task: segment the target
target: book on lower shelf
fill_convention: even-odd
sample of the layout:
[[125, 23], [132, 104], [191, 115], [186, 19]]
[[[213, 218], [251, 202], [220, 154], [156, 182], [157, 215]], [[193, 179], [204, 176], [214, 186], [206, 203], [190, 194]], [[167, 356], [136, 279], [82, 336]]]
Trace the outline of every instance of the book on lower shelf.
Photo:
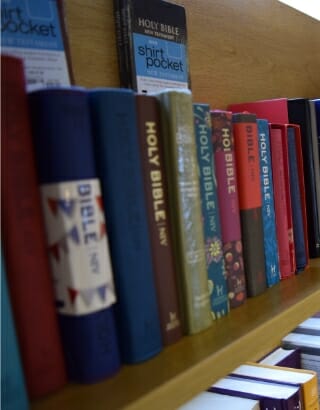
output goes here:
[[307, 334], [316, 335], [320, 336], [320, 315], [319, 317], [315, 316], [316, 317], [311, 317], [300, 323], [294, 330], [295, 333], [300, 333]]
[[301, 362], [300, 351], [298, 348], [292, 349], [283, 349], [282, 347], [278, 347], [259, 360], [258, 363], [269, 365], [274, 365], [286, 367], [297, 368], [297, 369], [301, 368]]
[[121, 86], [131, 88], [139, 92], [156, 92], [168, 88], [190, 88], [189, 60], [188, 53], [187, 28], [185, 8], [181, 5], [166, 1], [156, 0], [151, 1], [145, 0], [114, 0], [114, 10], [116, 30], [116, 38]]
[[42, 207], [46, 228], [47, 244], [55, 289], [56, 304], [69, 379], [74, 382], [87, 383], [95, 382], [115, 374], [120, 369], [120, 363], [113, 307], [116, 300], [105, 219], [100, 183], [96, 171], [88, 101], [86, 91], [78, 87], [61, 87], [32, 91], [29, 95], [29, 102], [32, 124], [34, 146], [42, 201]]

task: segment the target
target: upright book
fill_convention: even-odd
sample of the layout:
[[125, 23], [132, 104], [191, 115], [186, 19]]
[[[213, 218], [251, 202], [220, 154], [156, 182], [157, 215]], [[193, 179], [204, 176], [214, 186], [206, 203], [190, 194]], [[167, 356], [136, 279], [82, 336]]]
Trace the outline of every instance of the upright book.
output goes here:
[[64, 21], [63, 0], [1, 0], [1, 44], [2, 52], [11, 55], [18, 57], [23, 59], [26, 79], [26, 86], [29, 91], [38, 88], [50, 86], [67, 86], [71, 84], [73, 80], [70, 55]]
[[173, 247], [171, 235], [171, 228], [169, 222], [168, 196], [167, 189], [167, 176], [165, 171], [163, 153], [163, 141], [159, 103], [155, 96], [139, 94], [135, 96], [136, 101], [138, 130], [138, 136], [140, 145], [143, 175], [149, 228], [156, 289], [158, 299], [161, 328], [164, 345], [170, 344], [178, 340], [182, 335], [182, 327], [178, 297], [176, 270], [173, 252]]
[[128, 89], [112, 89], [102, 88], [89, 91], [89, 99], [98, 173], [101, 182], [107, 221], [110, 238], [110, 247], [118, 300], [116, 307], [117, 326], [119, 331], [119, 341], [123, 361], [127, 363], [133, 363], [145, 360], [160, 352], [162, 346], [158, 306], [154, 279], [155, 275], [152, 262], [151, 243], [146, 215], [147, 215], [141, 155], [138, 137], [137, 117], [135, 93]]
[[173, 238], [175, 249], [175, 256], [177, 263], [180, 290], [182, 294], [184, 322], [187, 334], [196, 333], [209, 327], [212, 323], [211, 310], [208, 287], [208, 275], [205, 257], [204, 238], [202, 219], [196, 145], [193, 116], [192, 97], [190, 90], [166, 90], [158, 93], [157, 96], [161, 104], [164, 144], [165, 164], [168, 180], [170, 219], [173, 230]]
[[65, 88], [61, 87], [34, 91], [29, 94], [29, 100], [32, 123], [34, 144], [47, 236], [47, 243], [55, 286], [56, 302], [68, 373], [70, 380], [83, 383], [91, 383], [112, 375], [119, 369], [120, 364], [113, 308], [115, 297], [104, 212], [100, 183], [96, 173], [88, 100], [86, 91], [79, 88]]
[[288, 146], [285, 126], [280, 124], [270, 124], [270, 131], [271, 151], [274, 191], [274, 197], [276, 220], [277, 235], [279, 251], [279, 258], [281, 279], [285, 279], [294, 275], [296, 269], [294, 243], [293, 232], [292, 211], [291, 207], [290, 186], [288, 158]]
[[219, 318], [227, 314], [229, 310], [228, 292], [222, 242], [220, 219], [220, 212], [217, 193], [217, 184], [211, 137], [211, 127], [210, 108], [208, 104], [193, 104], [195, 127], [195, 132], [197, 148], [197, 153], [200, 177], [200, 185], [201, 201], [204, 231], [205, 250], [208, 274], [208, 282], [210, 295], [212, 315], [214, 319]]
[[279, 282], [280, 278], [278, 244], [276, 230], [276, 225], [274, 205], [273, 179], [272, 172], [271, 155], [269, 129], [269, 124], [267, 120], [261, 119], [257, 119], [259, 145], [260, 165], [261, 190], [262, 196], [262, 215], [263, 221], [264, 243], [265, 267], [267, 286], [269, 287]]
[[236, 162], [234, 150], [234, 139], [232, 127], [232, 113], [227, 111], [211, 110], [213, 152], [216, 168], [217, 185], [218, 201], [220, 205], [220, 214], [222, 238], [229, 299], [230, 307], [234, 308], [242, 304], [247, 297], [246, 284], [244, 269], [239, 206], [238, 187], [236, 168]]
[[11, 305], [10, 296], [8, 290], [4, 263], [2, 253], [1, 254], [1, 408], [9, 410], [27, 410], [29, 407], [28, 400], [18, 343], [16, 336], [14, 320]]
[[180, 410], [219, 410], [217, 409], [226, 410], [260, 410], [260, 405], [258, 400], [247, 399], [239, 397], [228, 395], [224, 395], [216, 393], [208, 392], [202, 392], [191, 400], [177, 409]]
[[190, 88], [186, 13], [182, 5], [160, 0], [114, 0], [114, 8], [117, 46], [121, 86], [131, 88], [140, 92], [155, 92], [167, 88]]
[[320, 317], [311, 317], [302, 322], [295, 328], [293, 332], [298, 333], [309, 334], [316, 335], [320, 336]]
[[262, 213], [262, 198], [260, 176], [260, 159], [256, 115], [247, 113], [238, 113], [232, 115], [233, 128], [235, 144], [235, 151], [236, 163], [239, 191], [239, 201], [241, 224], [244, 264], [248, 295], [255, 296], [263, 292], [266, 288], [265, 260], [264, 249], [264, 237]]
[[296, 348], [292, 349], [283, 349], [282, 347], [278, 347], [262, 358], [258, 363], [269, 365], [273, 365], [286, 367], [297, 368], [297, 369], [301, 368], [301, 363], [300, 350]]
[[1, 132], [2, 136], [1, 157], [1, 225], [4, 257], [6, 262], [6, 271], [12, 306], [28, 392], [31, 399], [50, 393], [64, 386], [66, 382], [65, 366], [54, 303], [54, 293], [46, 246], [45, 233], [33, 147], [27, 97], [25, 89], [25, 79], [22, 60], [15, 57], [1, 56]]

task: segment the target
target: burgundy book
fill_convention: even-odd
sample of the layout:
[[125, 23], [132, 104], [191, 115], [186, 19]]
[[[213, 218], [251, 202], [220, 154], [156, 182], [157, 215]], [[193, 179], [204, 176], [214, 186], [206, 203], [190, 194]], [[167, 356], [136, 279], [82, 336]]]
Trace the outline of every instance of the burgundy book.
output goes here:
[[167, 186], [163, 158], [163, 151], [161, 135], [161, 124], [159, 103], [156, 97], [149, 95], [141, 95], [136, 96], [138, 127], [138, 135], [140, 140], [140, 144], [146, 201], [148, 217], [148, 223], [151, 241], [152, 256], [154, 269], [156, 289], [158, 300], [162, 337], [164, 345], [168, 345], [177, 341], [182, 335], [182, 330], [179, 309], [178, 293], [176, 279], [176, 273], [169, 222], [167, 195]]
[[264, 235], [262, 213], [262, 201], [260, 175], [260, 159], [256, 115], [247, 113], [238, 113], [232, 115], [238, 185], [240, 213], [244, 263], [248, 296], [256, 296], [266, 290], [265, 258], [264, 253]]
[[1, 199], [2, 235], [3, 247], [6, 263], [7, 276], [27, 387], [31, 400], [54, 391], [66, 384], [66, 374], [54, 302], [54, 294], [46, 247], [45, 234], [41, 208], [39, 188], [37, 182], [28, 109], [22, 60], [15, 57], [1, 56], [1, 113], [2, 117], [1, 126], [2, 141], [1, 158]]
[[220, 217], [222, 238], [228, 289], [230, 306], [232, 308], [239, 306], [245, 301], [247, 295], [246, 290], [246, 282], [244, 268], [239, 205], [237, 176], [236, 169], [236, 160], [234, 150], [234, 138], [232, 128], [232, 112], [214, 110], [211, 111], [212, 133], [213, 150], [216, 169], [217, 185], [218, 201], [220, 205]]

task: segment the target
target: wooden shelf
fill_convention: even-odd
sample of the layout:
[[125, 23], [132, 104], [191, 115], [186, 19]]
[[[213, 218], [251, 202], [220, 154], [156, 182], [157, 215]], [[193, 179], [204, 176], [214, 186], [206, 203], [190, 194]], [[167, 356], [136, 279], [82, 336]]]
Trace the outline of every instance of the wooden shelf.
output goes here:
[[91, 408], [95, 410], [109, 410], [123, 408], [132, 410], [151, 409], [155, 410], [174, 409], [200, 392], [204, 390], [217, 379], [224, 376], [240, 364], [247, 360], [257, 360], [278, 345], [282, 337], [288, 333], [299, 323], [320, 309], [320, 259], [311, 260], [310, 267], [306, 271], [271, 288], [261, 295], [247, 300], [244, 305], [231, 311], [229, 315], [215, 322], [210, 329], [197, 335], [185, 337], [179, 342], [165, 349], [153, 359], [138, 365], [126, 366], [113, 378], [94, 385], [70, 385], [50, 397], [41, 399], [32, 404], [32, 410], [40, 410], [73, 409], [82, 410]]

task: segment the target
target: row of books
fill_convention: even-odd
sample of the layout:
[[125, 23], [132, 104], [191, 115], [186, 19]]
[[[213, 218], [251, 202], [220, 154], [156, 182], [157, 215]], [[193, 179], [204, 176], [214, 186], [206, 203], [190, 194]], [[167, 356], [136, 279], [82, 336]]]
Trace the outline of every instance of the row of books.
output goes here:
[[247, 362], [234, 369], [230, 374], [214, 383], [207, 391], [201, 393], [179, 408], [179, 410], [231, 409], [256, 410], [282, 409], [287, 410], [300, 409], [319, 410], [319, 383], [320, 369], [319, 365], [320, 355], [320, 316], [318, 312], [317, 314], [298, 325], [293, 331], [283, 338], [280, 346], [257, 362]]
[[[78, 87], [43, 89], [26, 94], [22, 61], [14, 57], [2, 56], [3, 120], [2, 178], [3, 243], [6, 268], [30, 396], [35, 397], [65, 383], [64, 362], [70, 380], [87, 383], [113, 375], [123, 363], [136, 363], [154, 356], [166, 345], [176, 342], [184, 334], [192, 334], [208, 328], [213, 321], [245, 301], [247, 295], [255, 296], [286, 276], [281, 264], [274, 269], [267, 266], [278, 262], [277, 235], [268, 233], [263, 225], [263, 215], [272, 212], [272, 199], [265, 212], [262, 207], [262, 193], [266, 187], [260, 168], [258, 134], [262, 137], [263, 156], [267, 152], [269, 128], [267, 121], [257, 120], [255, 115], [211, 110], [208, 104], [194, 104], [189, 90], [167, 90], [154, 95], [140, 95], [128, 89], [106, 89], [86, 90]], [[46, 386], [42, 377], [40, 387], [34, 372], [45, 355], [44, 349], [55, 352], [47, 366], [56, 368]], [[53, 307], [53, 286], [58, 314], [59, 331]], [[269, 175], [268, 199], [272, 198], [272, 177]], [[295, 261], [287, 277], [296, 272]], [[43, 220], [46, 227], [46, 240], [43, 236]], [[31, 314], [36, 318], [26, 327]], [[38, 196], [38, 183], [41, 191], [41, 204]], [[267, 250], [265, 240], [274, 248]], [[50, 343], [44, 343], [43, 337], [49, 337]], [[61, 337], [64, 354], [58, 344]], [[308, 263], [307, 251], [303, 268]], [[50, 269], [46, 252], [48, 248]]]

